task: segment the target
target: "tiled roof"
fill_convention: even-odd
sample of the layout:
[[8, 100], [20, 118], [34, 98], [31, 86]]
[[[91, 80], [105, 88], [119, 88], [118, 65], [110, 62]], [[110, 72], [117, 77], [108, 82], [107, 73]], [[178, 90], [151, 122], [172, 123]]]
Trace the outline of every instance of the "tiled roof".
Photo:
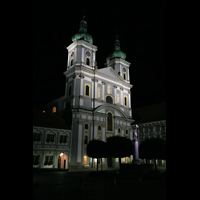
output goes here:
[[38, 111], [34, 111], [33, 109], [33, 126], [38, 126], [54, 128], [68, 129], [69, 130], [71, 129], [71, 125], [70, 121], [72, 120], [68, 120], [62, 115], [64, 114], [59, 115], [55, 113], [54, 114], [50, 113], [43, 113]]
[[166, 102], [162, 102], [162, 103], [155, 104], [147, 106], [134, 109], [133, 110], [133, 119], [135, 120], [134, 124], [138, 123], [143, 123], [157, 121], [166, 120]]

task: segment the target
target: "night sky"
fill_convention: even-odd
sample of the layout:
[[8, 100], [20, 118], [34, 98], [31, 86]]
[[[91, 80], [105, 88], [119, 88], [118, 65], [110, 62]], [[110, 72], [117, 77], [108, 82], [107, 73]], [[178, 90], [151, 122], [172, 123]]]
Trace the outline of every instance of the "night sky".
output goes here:
[[165, 13], [166, 4], [165, 0], [150, 0], [146, 1], [140, 0], [128, 1], [124, 0], [118, 1], [82, 1], [56, 0], [52, 1], [34, 1], [33, 4], [33, 107], [41, 106], [40, 105], [64, 95], [65, 89], [65, 77], [63, 74], [67, 67], [67, 55], [68, 53], [66, 49], [72, 42], [71, 38], [79, 31], [79, 24], [82, 19], [84, 11], [88, 25], [88, 32], [93, 38], [93, 44], [98, 47], [97, 56], [97, 64], [98, 68], [103, 68], [106, 61], [107, 56], [112, 53], [116, 36], [116, 31], [118, 31], [119, 39], [121, 43], [121, 50], [127, 54], [126, 60], [131, 63], [130, 67], [132, 90], [132, 108], [136, 108], [142, 106], [166, 101], [166, 11]]

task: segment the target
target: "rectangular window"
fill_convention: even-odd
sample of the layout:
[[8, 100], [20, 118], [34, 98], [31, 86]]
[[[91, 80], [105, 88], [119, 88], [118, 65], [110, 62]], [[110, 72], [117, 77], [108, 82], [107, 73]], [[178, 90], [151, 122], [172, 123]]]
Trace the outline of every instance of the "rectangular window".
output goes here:
[[61, 135], [60, 138], [60, 143], [66, 143], [67, 141], [67, 136], [65, 136]]
[[39, 133], [33, 133], [33, 141], [40, 141], [40, 138], [41, 134]]
[[47, 134], [47, 137], [46, 142], [54, 142], [54, 135], [52, 134]]

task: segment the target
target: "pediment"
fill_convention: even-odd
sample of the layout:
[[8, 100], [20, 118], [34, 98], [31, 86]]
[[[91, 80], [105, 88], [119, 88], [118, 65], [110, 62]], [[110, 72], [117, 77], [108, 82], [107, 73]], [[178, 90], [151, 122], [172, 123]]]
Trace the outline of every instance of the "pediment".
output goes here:
[[97, 72], [101, 73], [105, 78], [105, 76], [110, 77], [116, 79], [120, 80], [118, 81], [123, 81], [123, 80], [112, 67], [105, 67], [107, 68], [98, 69]]

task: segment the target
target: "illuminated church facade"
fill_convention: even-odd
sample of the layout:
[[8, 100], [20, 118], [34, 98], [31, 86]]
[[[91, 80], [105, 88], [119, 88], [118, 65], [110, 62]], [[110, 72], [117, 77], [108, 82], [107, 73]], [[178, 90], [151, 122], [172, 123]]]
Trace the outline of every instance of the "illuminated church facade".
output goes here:
[[[128, 138], [137, 140], [137, 132], [135, 135], [134, 126], [130, 125], [135, 121], [132, 119], [131, 98], [131, 88], [133, 87], [130, 83], [130, 76], [129, 71], [130, 63], [126, 59], [126, 54], [120, 50], [120, 42], [117, 36], [114, 46], [114, 51], [107, 57], [106, 67], [98, 69], [96, 60], [97, 46], [93, 45], [93, 37], [87, 33], [87, 22], [83, 19], [80, 23], [80, 28], [78, 33], [72, 37], [72, 43], [67, 47], [68, 53], [68, 57], [67, 68], [64, 74], [66, 78], [65, 95], [45, 105], [42, 109], [46, 112], [61, 113], [65, 113], [70, 122], [71, 126], [68, 130], [63, 130], [63, 133], [69, 131], [70, 135], [68, 143], [67, 162], [67, 168], [79, 168], [91, 166], [92, 159], [87, 156], [86, 146], [92, 139], [96, 139], [106, 141], [108, 137], [119, 135]], [[118, 159], [110, 159], [105, 158], [101, 160], [105, 166], [114, 166], [118, 161]], [[57, 151], [55, 146], [56, 161], [53, 166], [53, 167], [57, 168], [57, 160], [62, 150]], [[123, 158], [122, 162], [131, 163], [133, 159], [133, 155], [129, 158]], [[136, 147], [136, 154], [134, 159], [138, 161], [138, 147]], [[45, 161], [45, 155], [43, 154], [42, 160]], [[40, 128], [35, 126], [35, 129]]]

